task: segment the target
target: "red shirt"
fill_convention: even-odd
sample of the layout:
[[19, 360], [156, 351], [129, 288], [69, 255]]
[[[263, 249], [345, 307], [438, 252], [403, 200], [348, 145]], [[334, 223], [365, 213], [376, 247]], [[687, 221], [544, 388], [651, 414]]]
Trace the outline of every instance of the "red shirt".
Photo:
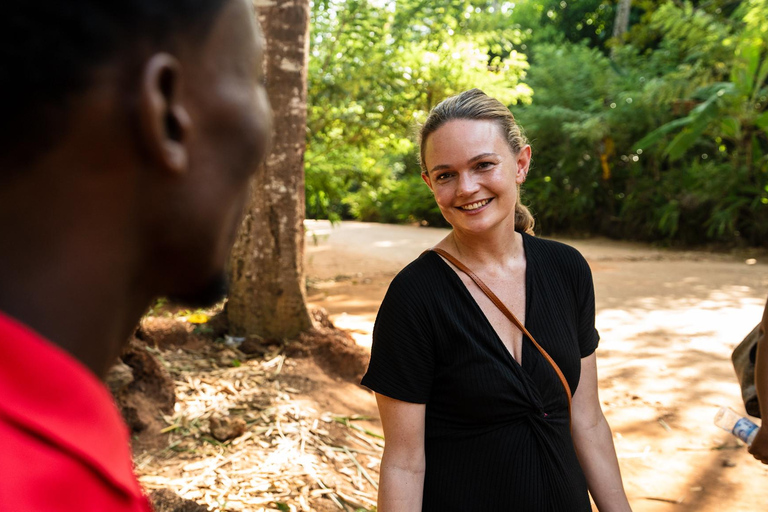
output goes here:
[[64, 351], [23, 325], [0, 313], [0, 512], [151, 512], [151, 508], [133, 473], [128, 431], [109, 392], [102, 382], [82, 364]]

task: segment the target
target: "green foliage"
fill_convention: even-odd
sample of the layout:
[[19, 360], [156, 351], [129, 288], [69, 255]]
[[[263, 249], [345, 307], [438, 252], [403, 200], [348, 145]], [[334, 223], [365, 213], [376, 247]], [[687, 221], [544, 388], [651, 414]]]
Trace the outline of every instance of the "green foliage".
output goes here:
[[[764, 219], [768, 212], [765, 188], [768, 184], [768, 112], [766, 108], [768, 97], [768, 50], [762, 33], [764, 20], [750, 15], [761, 5], [765, 9], [765, 2], [754, 2], [747, 8], [747, 23], [739, 36], [732, 38], [728, 81], [708, 83], [695, 89], [686, 101], [694, 107], [684, 116], [673, 120], [652, 131], [637, 143], [638, 148], [663, 147], [657, 150], [672, 169], [682, 164], [699, 170], [693, 179], [686, 180], [690, 186], [688, 194], [695, 194], [700, 208], [710, 210], [704, 221], [707, 239], [722, 241], [740, 237], [753, 244], [762, 243], [768, 235]], [[679, 201], [669, 202], [667, 208], [678, 208]], [[674, 236], [677, 228], [667, 234]]]
[[446, 225], [429, 189], [418, 174], [411, 174], [399, 180], [384, 179], [376, 185], [366, 184], [364, 188], [350, 199], [350, 208], [355, 217], [361, 220], [392, 223], [411, 223], [423, 221], [430, 225], [442, 226]]
[[444, 224], [440, 212], [420, 176], [415, 128], [433, 106], [447, 96], [477, 86], [508, 104], [528, 135], [534, 150], [534, 163], [522, 199], [532, 207], [540, 232], [600, 233], [618, 237], [690, 244], [709, 242], [763, 244], [768, 240], [768, 75], [768, 0], [713, 1], [696, 5], [668, 0], [634, 0], [629, 33], [621, 41], [611, 40], [616, 2], [605, 0], [528, 0], [517, 3], [488, 0], [435, 2], [427, 0], [324, 0], [314, 3], [310, 68], [306, 196], [308, 217]]
[[[314, 3], [309, 80], [308, 143], [306, 155], [306, 208], [308, 217], [337, 219], [353, 217], [368, 220], [395, 221], [427, 220], [442, 222], [433, 212], [433, 201], [419, 178], [418, 150], [415, 144], [414, 125], [425, 119], [429, 110], [445, 97], [476, 86], [509, 103], [530, 100], [531, 90], [521, 81], [527, 66], [525, 56], [511, 49], [521, 39], [518, 32], [489, 17], [476, 16], [466, 1], [454, 1], [445, 6], [423, 1], [399, 2], [393, 11], [394, 4], [359, 0], [326, 0]], [[428, 199], [424, 205], [414, 203], [415, 198]]]
[[604, 0], [544, 0], [534, 1], [528, 0], [512, 7], [513, 19], [527, 36], [526, 45], [534, 46], [539, 43], [551, 44], [572, 43], [583, 43], [590, 47], [603, 51], [607, 50], [606, 46], [610, 39], [615, 15], [615, 2]]

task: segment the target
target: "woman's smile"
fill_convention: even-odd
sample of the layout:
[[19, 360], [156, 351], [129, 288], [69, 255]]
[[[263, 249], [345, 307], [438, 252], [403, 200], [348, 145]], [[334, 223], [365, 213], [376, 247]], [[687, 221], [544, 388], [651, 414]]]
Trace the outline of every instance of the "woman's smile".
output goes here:
[[470, 214], [476, 214], [485, 209], [491, 202], [495, 198], [487, 198], [481, 200], [470, 203], [456, 207], [460, 211]]

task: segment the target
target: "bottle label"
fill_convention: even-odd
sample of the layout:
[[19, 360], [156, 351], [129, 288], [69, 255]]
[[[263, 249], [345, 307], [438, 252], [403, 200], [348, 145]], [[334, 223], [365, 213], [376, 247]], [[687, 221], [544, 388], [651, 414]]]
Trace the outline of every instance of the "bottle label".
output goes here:
[[752, 422], [746, 418], [740, 418], [736, 423], [733, 428], [732, 433], [737, 437], [748, 444], [752, 435], [759, 427]]

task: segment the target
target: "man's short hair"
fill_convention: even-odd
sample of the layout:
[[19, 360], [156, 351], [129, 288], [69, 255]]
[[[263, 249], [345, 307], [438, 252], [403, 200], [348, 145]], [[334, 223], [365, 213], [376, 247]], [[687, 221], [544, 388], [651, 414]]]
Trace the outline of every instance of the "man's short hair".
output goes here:
[[[91, 73], [96, 67], [118, 57], [125, 58], [127, 62], [140, 55], [138, 44], [150, 50], [172, 50], [180, 35], [191, 41], [203, 41], [221, 9], [230, 0], [12, 0], [5, 3], [0, 18], [0, 88], [3, 108], [0, 114], [0, 166], [30, 162], [56, 142], [56, 136], [66, 127], [67, 101], [88, 87]], [[140, 71], [141, 62], [136, 62], [136, 80]], [[0, 170], [0, 182], [4, 173]]]

